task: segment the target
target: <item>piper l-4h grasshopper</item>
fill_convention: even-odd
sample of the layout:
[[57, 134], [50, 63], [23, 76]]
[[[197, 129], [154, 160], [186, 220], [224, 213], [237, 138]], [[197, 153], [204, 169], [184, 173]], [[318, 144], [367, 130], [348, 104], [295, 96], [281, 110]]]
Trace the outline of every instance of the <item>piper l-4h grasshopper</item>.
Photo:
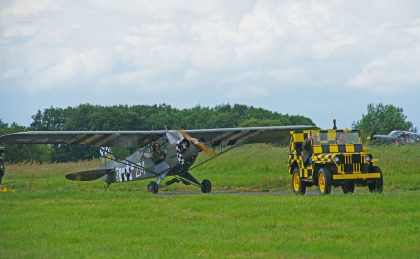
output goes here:
[[[102, 178], [108, 187], [111, 183], [125, 182], [137, 180], [154, 179], [158, 180], [149, 182], [147, 190], [153, 193], [157, 193], [164, 178], [171, 177], [165, 184], [168, 185], [176, 183], [191, 184], [201, 188], [202, 193], [209, 193], [212, 188], [211, 182], [206, 179], [201, 182], [191, 175], [190, 171], [243, 144], [260, 143], [276, 143], [287, 137], [290, 130], [300, 130], [314, 128], [313, 126], [301, 125], [258, 127], [232, 128], [203, 129], [179, 131], [173, 130], [145, 131], [42, 131], [22, 132], [0, 136], [0, 143], [21, 144], [81, 144], [100, 148], [101, 163], [100, 168], [81, 172], [73, 172], [66, 175], [66, 179], [80, 181], [90, 181]], [[111, 147], [136, 148], [135, 152], [125, 159], [117, 158], [112, 152]], [[206, 153], [210, 157], [196, 165], [196, 159], [200, 152]], [[217, 147], [220, 152], [213, 152]], [[160, 152], [155, 150], [158, 145]]]
[[[329, 194], [332, 186], [341, 186], [344, 193], [354, 193], [355, 185], [364, 186], [368, 186], [370, 192], [382, 192], [383, 186], [383, 176], [380, 168], [374, 165], [374, 162], [379, 162], [378, 158], [374, 160], [372, 155], [367, 153], [367, 148], [363, 147], [362, 143], [362, 139], [358, 130], [348, 130], [338, 129], [334, 126], [334, 130], [305, 130], [291, 131], [291, 135], [290, 148], [288, 160], [288, 164], [289, 173], [292, 174], [292, 185], [293, 191], [297, 194], [304, 194], [307, 187], [317, 185], [322, 195]], [[307, 158], [305, 162], [303, 157]], [[304, 155], [305, 151], [308, 155]]]

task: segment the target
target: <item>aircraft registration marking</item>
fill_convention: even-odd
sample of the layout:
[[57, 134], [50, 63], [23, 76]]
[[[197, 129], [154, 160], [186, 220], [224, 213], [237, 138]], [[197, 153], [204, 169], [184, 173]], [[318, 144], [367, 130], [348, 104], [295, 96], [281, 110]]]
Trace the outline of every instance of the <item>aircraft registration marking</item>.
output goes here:
[[140, 162], [135, 165], [138, 165], [140, 167], [131, 166], [127, 165], [124, 167], [119, 167], [115, 168], [115, 171], [117, 175], [120, 182], [124, 182], [133, 180], [133, 176], [134, 174], [135, 178], [142, 177], [140, 176], [146, 175], [146, 170], [144, 169], [145, 165], [145, 161], [140, 161]]
[[133, 180], [132, 178], [132, 174], [130, 172], [130, 166], [127, 166], [123, 167], [119, 167], [115, 168], [115, 171], [118, 177], [121, 182], [129, 181]]
[[145, 165], [145, 161], [141, 161], [138, 163], [136, 164], [138, 165], [142, 168], [137, 167], [136, 169], [135, 167], [135, 174], [136, 178], [146, 174], [146, 170], [144, 169]]

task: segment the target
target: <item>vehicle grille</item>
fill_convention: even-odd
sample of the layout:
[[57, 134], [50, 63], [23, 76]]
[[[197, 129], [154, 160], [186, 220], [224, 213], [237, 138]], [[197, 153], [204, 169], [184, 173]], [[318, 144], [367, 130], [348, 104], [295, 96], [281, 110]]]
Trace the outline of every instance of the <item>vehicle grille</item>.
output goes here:
[[344, 155], [344, 163], [342, 166], [342, 170], [346, 173], [360, 173], [362, 170], [362, 158], [360, 154], [353, 154], [349, 155]]

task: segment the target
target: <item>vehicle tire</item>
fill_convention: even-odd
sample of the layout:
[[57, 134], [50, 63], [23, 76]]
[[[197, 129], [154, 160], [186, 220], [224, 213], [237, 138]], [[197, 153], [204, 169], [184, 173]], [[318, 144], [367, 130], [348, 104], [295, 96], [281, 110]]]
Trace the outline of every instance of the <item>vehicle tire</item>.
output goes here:
[[346, 182], [341, 186], [344, 194], [353, 193], [355, 188], [355, 182], [353, 181], [350, 181]]
[[150, 192], [156, 194], [158, 193], [159, 187], [157, 183], [158, 182], [152, 181], [148, 184], [147, 188], [148, 192]]
[[0, 160], [0, 185], [2, 181], [2, 177], [4, 176], [5, 172], [5, 167], [3, 161]]
[[330, 171], [326, 168], [324, 167], [319, 170], [318, 181], [318, 187], [321, 195], [326, 195], [330, 194], [331, 190], [332, 177]]
[[368, 188], [371, 193], [375, 192], [378, 193], [382, 193], [383, 189], [383, 176], [382, 172], [380, 168], [376, 166], [373, 166], [371, 172], [374, 173], [380, 173], [380, 178], [372, 180], [368, 183]]
[[201, 186], [201, 190], [203, 193], [207, 193], [211, 192], [212, 186], [210, 180], [206, 179], [205, 178], [202, 182], [200, 188]]
[[306, 183], [302, 181], [302, 180], [300, 176], [299, 169], [300, 168], [296, 167], [293, 169], [292, 180], [292, 188], [295, 194], [299, 194], [301, 195], [305, 194], [306, 188]]

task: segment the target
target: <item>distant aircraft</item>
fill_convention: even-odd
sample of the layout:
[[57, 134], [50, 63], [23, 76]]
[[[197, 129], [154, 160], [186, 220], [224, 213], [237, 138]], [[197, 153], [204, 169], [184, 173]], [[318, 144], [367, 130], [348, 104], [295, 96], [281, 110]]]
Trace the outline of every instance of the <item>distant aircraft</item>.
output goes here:
[[373, 143], [393, 144], [410, 143], [412, 144], [420, 142], [420, 135], [413, 132], [398, 130], [396, 130], [391, 132], [387, 135], [383, 135], [371, 134], [372, 135], [367, 138], [367, 140], [372, 142]]
[[[22, 132], [0, 136], [0, 143], [29, 144], [84, 144], [100, 148], [101, 165], [99, 169], [66, 174], [66, 178], [70, 180], [89, 181], [102, 178], [108, 186], [112, 183], [156, 178], [158, 180], [149, 182], [147, 189], [151, 193], [158, 193], [159, 185], [167, 176], [172, 178], [165, 184], [182, 183], [187, 185], [191, 184], [201, 188], [202, 193], [207, 193], [211, 191], [212, 186], [210, 181], [206, 179], [201, 182], [191, 175], [189, 171], [243, 144], [258, 143], [276, 143], [289, 136], [289, 131], [311, 129], [316, 127], [303, 125], [290, 126], [203, 129], [179, 131], [173, 130], [147, 131], [42, 131]], [[124, 159], [116, 158], [110, 147], [138, 148], [136, 152]], [[197, 157], [200, 152], [206, 153], [210, 157], [193, 167]], [[218, 148], [219, 152], [215, 154], [212, 148]], [[155, 150], [160, 148], [165, 153], [159, 153]]]

